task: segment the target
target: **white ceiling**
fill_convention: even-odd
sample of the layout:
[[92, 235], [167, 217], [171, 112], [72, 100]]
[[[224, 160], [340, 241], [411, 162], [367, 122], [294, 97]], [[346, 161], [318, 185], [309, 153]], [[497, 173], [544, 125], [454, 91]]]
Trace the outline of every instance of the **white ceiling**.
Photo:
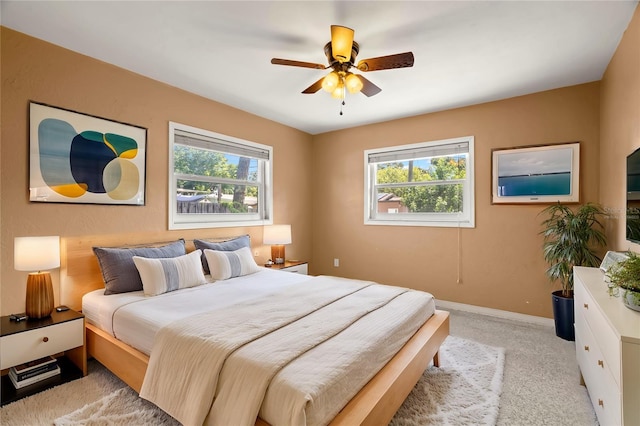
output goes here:
[[[638, 1], [443, 1], [281, 1], [105, 1], [2, 1], [0, 18], [2, 25], [200, 95], [313, 134], [501, 99], [556, 88], [600, 80], [633, 14]], [[347, 95], [343, 116], [339, 115], [340, 103], [323, 90], [309, 96], [300, 92], [329, 71], [273, 65], [269, 61], [274, 57], [326, 64], [323, 47], [329, 41], [331, 24], [352, 27], [360, 47], [359, 59], [412, 51], [415, 57], [415, 67], [365, 73], [367, 78], [383, 90], [378, 95], [368, 98], [362, 94]]]

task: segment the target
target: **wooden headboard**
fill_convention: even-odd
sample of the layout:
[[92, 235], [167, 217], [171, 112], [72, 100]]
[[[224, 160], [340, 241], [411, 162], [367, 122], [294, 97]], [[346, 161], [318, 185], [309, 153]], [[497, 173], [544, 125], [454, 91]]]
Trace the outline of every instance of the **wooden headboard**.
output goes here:
[[[97, 289], [104, 288], [104, 282], [97, 258], [93, 251], [93, 247], [114, 247], [159, 246], [167, 244], [182, 238], [178, 236], [172, 239], [165, 232], [157, 234], [143, 233], [73, 237], [61, 237], [60, 297], [61, 303], [75, 310], [80, 311], [82, 307], [82, 295]], [[201, 239], [214, 242], [226, 241], [239, 235]], [[187, 253], [194, 250], [193, 239], [185, 239]]]

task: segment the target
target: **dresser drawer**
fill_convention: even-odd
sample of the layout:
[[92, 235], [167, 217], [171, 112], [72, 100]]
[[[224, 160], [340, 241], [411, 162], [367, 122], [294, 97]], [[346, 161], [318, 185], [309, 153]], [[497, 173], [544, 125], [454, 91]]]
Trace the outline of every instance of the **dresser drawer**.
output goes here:
[[[604, 273], [598, 268], [574, 267], [574, 286], [576, 341], [576, 354], [582, 374], [599, 421], [601, 425], [639, 426], [640, 412], [640, 326], [640, 313], [625, 307], [619, 298], [609, 296], [604, 279]], [[589, 346], [589, 351], [584, 350], [585, 345]], [[598, 364], [598, 360], [603, 360], [602, 366]]]
[[0, 343], [0, 369], [4, 369], [46, 356], [51, 355], [84, 345], [84, 321], [82, 317], [78, 319], [38, 328], [18, 333], [2, 336]]
[[593, 406], [601, 425], [617, 425], [621, 424], [621, 397], [619, 387], [610, 371], [603, 361], [603, 357], [600, 348], [586, 323], [577, 320], [575, 326], [576, 350], [577, 360]]
[[[607, 321], [604, 315], [599, 309], [597, 304], [582, 286], [576, 286], [574, 297], [575, 300], [576, 322], [579, 322], [579, 317], [583, 317], [593, 336], [597, 336], [597, 344], [602, 354], [602, 360], [610, 371], [618, 386], [621, 386], [621, 353], [619, 336], [614, 331]], [[603, 291], [607, 291], [603, 287]]]

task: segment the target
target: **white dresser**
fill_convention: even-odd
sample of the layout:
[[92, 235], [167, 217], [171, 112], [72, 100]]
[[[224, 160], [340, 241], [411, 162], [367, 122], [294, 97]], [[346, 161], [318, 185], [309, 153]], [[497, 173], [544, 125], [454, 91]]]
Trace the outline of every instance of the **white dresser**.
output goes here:
[[609, 296], [603, 273], [597, 268], [574, 267], [574, 287], [576, 354], [583, 382], [586, 386], [601, 426], [627, 425], [640, 425], [640, 313], [625, 307], [620, 298]]

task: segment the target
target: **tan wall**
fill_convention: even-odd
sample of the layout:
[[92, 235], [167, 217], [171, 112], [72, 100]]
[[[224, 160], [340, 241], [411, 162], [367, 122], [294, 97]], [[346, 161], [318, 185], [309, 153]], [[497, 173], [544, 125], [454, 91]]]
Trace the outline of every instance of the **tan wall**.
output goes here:
[[[0, 291], [2, 316], [23, 309], [27, 274], [13, 270], [13, 241], [16, 236], [43, 235], [78, 236], [136, 232], [169, 238], [186, 238], [250, 234], [254, 245], [260, 252], [260, 263], [269, 258], [269, 247], [262, 246], [262, 227], [181, 231], [167, 231], [168, 137], [168, 121], [173, 121], [272, 146], [274, 155], [274, 223], [292, 223], [293, 244], [287, 247], [287, 254], [299, 258], [311, 258], [311, 177], [310, 173], [312, 137], [307, 134], [209, 100], [2, 27], [1, 32], [2, 122], [0, 160], [1, 227], [0, 246]], [[32, 203], [28, 202], [28, 105], [30, 100], [48, 104], [147, 128], [146, 205], [142, 207]], [[57, 303], [59, 282], [58, 273], [54, 270], [53, 277]]]
[[636, 11], [605, 73], [601, 83], [601, 129], [600, 138], [601, 150], [600, 167], [601, 171], [600, 190], [600, 201], [612, 214], [613, 218], [607, 233], [612, 250], [632, 250], [640, 253], [640, 246], [626, 241], [625, 236], [626, 174], [626, 156], [640, 147], [640, 6]]
[[[551, 316], [551, 286], [545, 276], [546, 266], [542, 258], [539, 213], [544, 206], [491, 205], [491, 148], [577, 141], [581, 141], [581, 200], [598, 201], [599, 137], [599, 84], [597, 82], [490, 103], [324, 134], [314, 137], [313, 152], [313, 272], [365, 279], [430, 291], [439, 299], [540, 316]], [[364, 226], [364, 192], [364, 150], [373, 148], [466, 136], [475, 136], [475, 165], [476, 229], [386, 226]], [[333, 267], [333, 258], [340, 258], [340, 267]], [[461, 282], [457, 284], [459, 267]]]
[[[274, 146], [275, 173], [275, 222], [293, 224], [294, 243], [287, 247], [287, 255], [311, 260], [311, 272], [369, 279], [431, 291], [440, 299], [535, 315], [551, 316], [548, 285], [541, 249], [539, 206], [495, 206], [490, 204], [490, 155], [492, 148], [581, 140], [582, 144], [582, 201], [600, 201], [611, 210], [624, 208], [624, 157], [640, 145], [640, 21], [637, 11], [602, 81], [470, 107], [313, 136], [309, 135], [3, 28], [1, 33], [2, 69], [2, 125], [0, 157], [0, 313], [6, 315], [23, 307], [25, 274], [13, 270], [13, 237], [25, 235], [50, 235], [75, 236], [132, 232], [167, 233], [171, 238], [249, 233], [265, 259], [269, 248], [262, 246], [260, 227], [168, 232], [167, 227], [167, 124], [170, 120]], [[146, 207], [58, 205], [28, 203], [28, 100], [47, 103], [148, 128], [147, 203]], [[476, 229], [465, 229], [363, 226], [363, 149], [475, 135], [476, 151]], [[611, 249], [626, 249], [623, 222], [608, 221]], [[340, 258], [340, 268], [333, 268], [333, 258]]]

